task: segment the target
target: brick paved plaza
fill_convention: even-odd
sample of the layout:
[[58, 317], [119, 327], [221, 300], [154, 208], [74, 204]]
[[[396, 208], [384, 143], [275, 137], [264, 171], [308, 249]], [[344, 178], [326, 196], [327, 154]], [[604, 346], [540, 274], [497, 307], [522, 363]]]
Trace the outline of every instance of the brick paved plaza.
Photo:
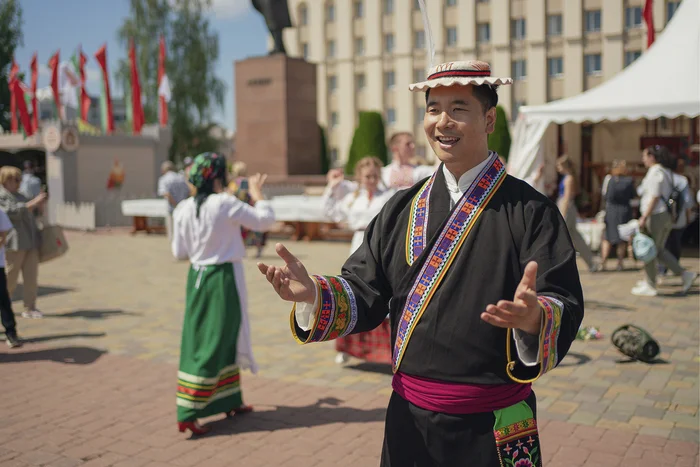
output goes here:
[[[91, 234], [69, 233], [70, 254], [40, 268], [40, 307], [46, 314], [45, 320], [18, 319], [19, 332], [28, 342], [21, 349], [0, 348], [0, 466], [246, 466], [377, 466], [382, 442], [384, 411], [390, 392], [389, 369], [352, 361], [344, 368], [335, 364], [332, 343], [301, 347], [292, 340], [288, 327], [288, 307], [277, 298], [258, 273], [253, 259], [245, 262], [248, 277], [254, 348], [261, 370], [258, 375], [243, 374], [244, 400], [257, 408], [255, 413], [230, 420], [214, 417], [212, 435], [196, 439], [176, 432], [175, 388], [187, 264], [173, 260], [163, 236], [131, 236], [115, 232]], [[667, 295], [647, 299], [628, 294], [640, 272], [582, 273], [586, 301], [586, 325], [598, 326], [606, 337], [599, 341], [577, 341], [560, 367], [535, 383], [545, 466], [698, 466], [698, 428], [699, 306], [697, 284], [685, 298], [673, 294], [679, 287], [661, 288]], [[654, 365], [626, 361], [608, 342], [612, 329], [629, 322], [646, 327], [662, 345], [662, 359]], [[337, 273], [348, 250], [348, 243], [288, 243], [312, 272]], [[697, 258], [684, 261], [690, 269], [698, 270]], [[21, 312], [21, 301], [14, 301], [16, 314]]]

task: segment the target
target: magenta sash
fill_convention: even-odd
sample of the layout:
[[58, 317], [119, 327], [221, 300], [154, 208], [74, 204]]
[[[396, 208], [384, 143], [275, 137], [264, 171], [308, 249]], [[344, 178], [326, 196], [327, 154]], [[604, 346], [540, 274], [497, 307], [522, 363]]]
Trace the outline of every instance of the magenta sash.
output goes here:
[[459, 415], [489, 412], [509, 407], [526, 399], [531, 394], [531, 384], [512, 384], [492, 385], [452, 383], [413, 376], [398, 372], [393, 375], [392, 384], [394, 391], [406, 400], [423, 409], [443, 413]]

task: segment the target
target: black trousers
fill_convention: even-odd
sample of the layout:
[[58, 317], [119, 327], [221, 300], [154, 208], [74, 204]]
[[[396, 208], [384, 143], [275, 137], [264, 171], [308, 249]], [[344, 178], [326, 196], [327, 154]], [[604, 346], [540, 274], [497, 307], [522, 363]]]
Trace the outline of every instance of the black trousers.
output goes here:
[[[386, 415], [385, 433], [380, 467], [501, 467], [493, 430], [496, 416], [491, 412], [466, 415], [451, 415], [422, 409], [407, 401], [395, 392], [391, 396]], [[533, 391], [526, 401], [536, 414], [535, 395]]]
[[9, 334], [16, 334], [16, 323], [7, 286], [7, 280], [4, 266], [0, 270], [0, 320], [5, 330], [6, 335]]

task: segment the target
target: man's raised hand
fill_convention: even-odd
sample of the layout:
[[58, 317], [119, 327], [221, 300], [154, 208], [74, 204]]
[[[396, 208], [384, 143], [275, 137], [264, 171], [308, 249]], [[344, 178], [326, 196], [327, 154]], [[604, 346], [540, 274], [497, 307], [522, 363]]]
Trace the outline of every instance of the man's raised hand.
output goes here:
[[287, 249], [283, 244], [277, 242], [275, 249], [278, 255], [285, 263], [282, 267], [267, 265], [261, 262], [257, 264], [259, 270], [267, 279], [272, 285], [275, 291], [283, 300], [295, 302], [305, 302], [313, 305], [316, 296], [315, 283], [308, 274], [303, 264], [291, 253]]

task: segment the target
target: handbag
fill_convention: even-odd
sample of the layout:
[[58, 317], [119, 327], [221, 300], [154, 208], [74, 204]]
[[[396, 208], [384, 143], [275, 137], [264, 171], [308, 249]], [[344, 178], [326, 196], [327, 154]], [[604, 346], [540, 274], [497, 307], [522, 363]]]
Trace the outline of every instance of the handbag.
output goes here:
[[42, 228], [41, 233], [41, 245], [39, 255], [39, 262], [43, 263], [59, 257], [65, 254], [68, 250], [68, 245], [62, 227], [57, 225], [49, 225]]
[[640, 260], [645, 264], [649, 263], [655, 259], [657, 255], [657, 250], [653, 238], [639, 232], [634, 235], [632, 242], [633, 251], [636, 258]]
[[633, 359], [649, 363], [653, 361], [660, 352], [660, 347], [657, 341], [645, 330], [637, 326], [630, 324], [625, 324], [614, 331], [611, 337], [611, 341], [618, 350], [625, 355]]

